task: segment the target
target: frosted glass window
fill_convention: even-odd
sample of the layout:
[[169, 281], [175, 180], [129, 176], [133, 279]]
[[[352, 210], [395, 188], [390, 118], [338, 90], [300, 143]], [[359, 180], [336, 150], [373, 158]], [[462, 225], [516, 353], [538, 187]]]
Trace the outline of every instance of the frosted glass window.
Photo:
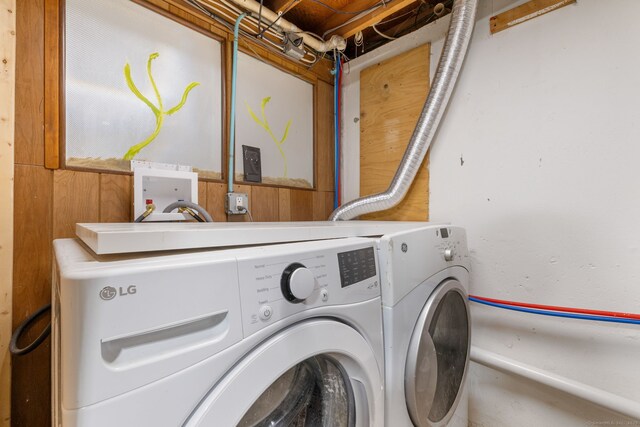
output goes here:
[[[309, 188], [313, 187], [314, 162], [313, 85], [307, 82], [243, 53], [239, 53], [238, 60], [235, 157], [236, 179], [243, 180], [243, 170], [242, 145], [260, 148], [262, 168], [262, 182], [272, 184]], [[261, 107], [264, 103], [264, 118]]]
[[[65, 138], [66, 162], [68, 166], [104, 169], [130, 170], [129, 159], [141, 160], [193, 166], [202, 176], [221, 178], [222, 102], [222, 82], [221, 43], [214, 39], [128, 0], [66, 0], [65, 100], [66, 106]], [[129, 64], [131, 80], [153, 108], [135, 94], [125, 78], [125, 64]], [[154, 90], [147, 71], [149, 57], [157, 53], [151, 61], [151, 75], [156, 84], [160, 100]], [[197, 83], [188, 93], [184, 104], [178, 110], [186, 90], [193, 83]], [[157, 134], [155, 138], [138, 151], [135, 147]]]

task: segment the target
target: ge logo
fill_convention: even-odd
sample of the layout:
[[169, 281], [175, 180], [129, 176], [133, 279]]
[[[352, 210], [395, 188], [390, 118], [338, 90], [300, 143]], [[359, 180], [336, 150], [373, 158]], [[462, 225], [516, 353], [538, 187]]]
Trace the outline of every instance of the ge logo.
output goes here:
[[99, 295], [101, 299], [106, 300], [111, 300], [116, 297], [117, 293], [117, 291], [114, 287], [108, 286], [106, 286], [101, 290]]

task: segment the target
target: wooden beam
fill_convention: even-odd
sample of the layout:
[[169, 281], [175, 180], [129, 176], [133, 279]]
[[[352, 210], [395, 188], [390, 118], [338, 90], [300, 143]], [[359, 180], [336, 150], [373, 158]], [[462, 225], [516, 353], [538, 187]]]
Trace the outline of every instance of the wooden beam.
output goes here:
[[60, 45], [60, 5], [59, 0], [45, 0], [44, 30], [45, 34], [44, 67], [44, 137], [44, 163], [46, 168], [57, 170], [60, 166], [60, 123]]
[[346, 22], [354, 17], [351, 13], [370, 8], [381, 2], [378, 0], [367, 0], [365, 1], [359, 1], [351, 2], [344, 7], [341, 11], [346, 13], [335, 13], [330, 16], [326, 21], [322, 28], [321, 32], [325, 32], [342, 24]]
[[16, 86], [15, 99], [20, 100], [15, 105], [15, 163], [29, 165], [44, 165], [44, 153], [43, 104], [46, 100], [44, 93], [44, 25], [43, 0], [16, 1], [16, 5], [20, 7], [16, 13], [16, 34], [20, 34], [16, 41], [16, 72], [15, 76]]
[[273, 10], [273, 11], [279, 14], [285, 11], [285, 10], [289, 11], [294, 8], [298, 6], [303, 1], [301, 0], [275, 0], [272, 6]]
[[395, 0], [395, 1], [385, 6], [376, 9], [369, 13], [365, 16], [346, 25], [327, 35], [330, 36], [334, 34], [338, 34], [346, 39], [367, 28], [383, 20], [389, 16], [416, 2], [416, 0]]
[[532, 0], [528, 2], [490, 18], [490, 32], [494, 34], [524, 22], [560, 8], [576, 2], [576, 0]]
[[16, 40], [16, 0], [0, 0], [0, 26], [3, 30], [0, 34], [0, 55], [3, 59], [0, 63], [0, 111], [0, 175], [0, 200], [3, 200], [3, 207], [0, 211], [0, 275], [0, 396], [4, 396], [0, 400], [0, 427], [10, 427], [11, 365], [11, 358], [9, 352], [9, 344], [12, 327], [13, 223], [14, 177], [14, 124]]
[[334, 187], [334, 130], [333, 119], [334, 115], [333, 100], [333, 86], [319, 80], [315, 89], [315, 113], [317, 116], [316, 120], [315, 163], [315, 186], [318, 191], [332, 191]]
[[398, 34], [405, 30], [410, 28], [417, 22], [419, 23], [433, 15], [433, 7], [429, 7], [420, 12], [418, 16], [413, 15], [395, 25], [390, 28], [383, 30], [382, 32], [390, 36], [394, 37]]
[[[46, 169], [41, 165], [26, 165], [15, 163], [14, 202], [13, 297], [13, 327], [20, 325], [31, 313], [51, 301], [52, 246], [53, 171]], [[51, 426], [51, 346], [51, 339], [44, 341], [40, 347], [26, 357], [14, 357], [12, 361], [11, 416], [13, 426]], [[43, 330], [47, 323], [44, 316], [33, 325], [33, 332]], [[20, 1], [18, 14], [23, 13], [22, 5], [29, 2]], [[16, 72], [20, 73], [24, 66], [18, 62]]]

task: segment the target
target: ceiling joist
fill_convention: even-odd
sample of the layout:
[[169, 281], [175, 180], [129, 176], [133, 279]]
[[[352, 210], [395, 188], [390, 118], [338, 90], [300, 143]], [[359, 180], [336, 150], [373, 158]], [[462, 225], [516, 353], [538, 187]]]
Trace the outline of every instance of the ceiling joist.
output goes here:
[[344, 7], [340, 11], [344, 13], [335, 13], [330, 16], [326, 21], [322, 28], [321, 34], [344, 23], [352, 19], [355, 15], [351, 14], [358, 11], [368, 9], [380, 3], [380, 0], [367, 0], [365, 1], [359, 1], [351, 2]]
[[275, 0], [273, 3], [273, 11], [279, 14], [284, 13], [282, 12], [288, 11], [287, 12], [299, 5], [303, 1], [301, 0]]
[[416, 2], [418, 0], [395, 0], [395, 1], [376, 9], [364, 16], [328, 34], [327, 36], [337, 34], [346, 39], [367, 28], [380, 22], [394, 13]]
[[433, 7], [429, 7], [421, 12], [414, 14], [390, 28], [383, 30], [389, 36], [394, 37], [406, 30], [414, 27], [418, 23], [422, 24], [426, 20], [433, 16], [434, 17]]

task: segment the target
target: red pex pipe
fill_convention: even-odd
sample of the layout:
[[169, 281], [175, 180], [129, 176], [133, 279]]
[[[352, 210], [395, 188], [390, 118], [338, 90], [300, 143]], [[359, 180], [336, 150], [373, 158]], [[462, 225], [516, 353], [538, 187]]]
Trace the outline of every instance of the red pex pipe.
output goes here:
[[619, 312], [596, 310], [585, 309], [568, 307], [544, 305], [527, 303], [502, 300], [478, 296], [474, 295], [470, 295], [470, 297], [485, 301], [499, 304], [545, 310], [550, 311], [574, 313], [586, 314], [591, 315], [633, 319], [640, 320], [640, 314], [627, 313]]

